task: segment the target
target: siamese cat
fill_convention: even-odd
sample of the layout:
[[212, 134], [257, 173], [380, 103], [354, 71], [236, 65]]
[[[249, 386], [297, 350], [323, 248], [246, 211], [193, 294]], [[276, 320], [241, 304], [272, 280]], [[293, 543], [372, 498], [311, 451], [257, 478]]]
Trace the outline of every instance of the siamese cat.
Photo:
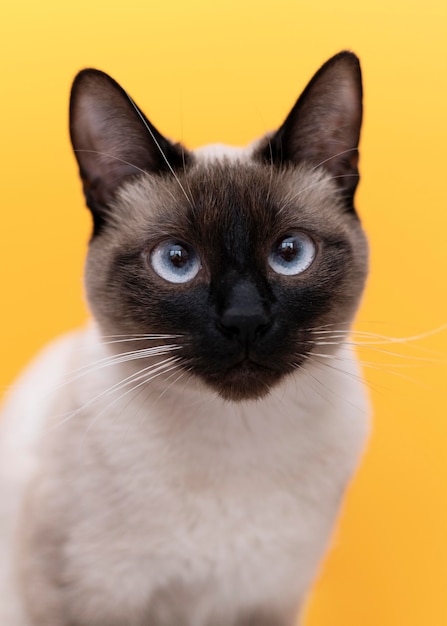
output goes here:
[[215, 145], [191, 151], [163, 137], [114, 79], [95, 69], [80, 71], [73, 84], [70, 107], [71, 138], [93, 224], [86, 266], [86, 291], [95, 322], [85, 330], [68, 335], [46, 349], [20, 379], [17, 391], [8, 400], [1, 420], [0, 501], [0, 624], [10, 626], [291, 626], [302, 619], [306, 598], [329, 542], [346, 489], [359, 460], [368, 432], [368, 404], [357, 362], [346, 338], [367, 277], [367, 243], [353, 202], [358, 180], [358, 146], [362, 116], [362, 88], [359, 61], [353, 53], [343, 52], [330, 59], [312, 79], [279, 129], [243, 149]]

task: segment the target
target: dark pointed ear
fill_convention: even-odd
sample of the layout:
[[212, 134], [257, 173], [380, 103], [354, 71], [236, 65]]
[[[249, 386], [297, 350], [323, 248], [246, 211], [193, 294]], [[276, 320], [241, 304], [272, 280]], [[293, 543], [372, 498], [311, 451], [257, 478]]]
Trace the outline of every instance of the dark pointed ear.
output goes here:
[[325, 63], [311, 80], [281, 127], [270, 139], [269, 144], [263, 147], [262, 157], [277, 164], [286, 162], [297, 164], [305, 161], [315, 167], [323, 167], [330, 172], [343, 192], [347, 201], [351, 203], [359, 179], [358, 164], [358, 146], [362, 117], [362, 86], [360, 65], [357, 57], [349, 52], [341, 52]]
[[123, 89], [108, 74], [92, 69], [86, 69], [77, 74], [72, 87], [70, 105], [70, 133], [73, 147], [79, 167], [87, 204], [94, 216], [96, 231], [105, 219], [110, 203], [119, 187], [128, 179], [144, 172], [164, 172], [182, 167], [189, 156], [180, 146], [173, 144], [160, 134], [139, 109]]

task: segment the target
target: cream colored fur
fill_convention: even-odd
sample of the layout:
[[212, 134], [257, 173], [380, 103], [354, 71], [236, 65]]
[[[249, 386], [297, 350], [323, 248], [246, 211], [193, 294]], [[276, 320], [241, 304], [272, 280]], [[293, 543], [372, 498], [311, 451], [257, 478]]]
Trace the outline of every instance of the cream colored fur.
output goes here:
[[[32, 626], [23, 609], [16, 555], [22, 555], [21, 517], [35, 514], [23, 507], [26, 491], [38, 476], [42, 484], [37, 493], [55, 493], [61, 507], [55, 519], [47, 519], [49, 529], [69, 520], [74, 525], [70, 548], [74, 571], [84, 583], [78, 598], [85, 625], [95, 624], [97, 605], [107, 604], [111, 624], [130, 624], [126, 615], [137, 615], [148, 588], [155, 594], [172, 584], [179, 602], [189, 602], [192, 625], [203, 626], [231, 604], [235, 615], [256, 606], [289, 614], [289, 621], [302, 604], [326, 549], [343, 494], [358, 461], [368, 430], [367, 405], [353, 354], [345, 347], [338, 352], [337, 369], [308, 364], [307, 373], [298, 372], [262, 402], [227, 403], [204, 389], [179, 384], [162, 396], [162, 382], [132, 404], [127, 397], [108, 396], [64, 422], [70, 410], [106, 390], [111, 384], [110, 372], [99, 370], [86, 386], [84, 378], [63, 384], [76, 368], [103, 358], [106, 351], [93, 328], [62, 339], [44, 352], [24, 375], [6, 406], [2, 422], [1, 450], [0, 625]], [[77, 508], [83, 499], [94, 509], [87, 520]], [[51, 468], [63, 458], [67, 467], [64, 475], [54, 475]], [[47, 626], [58, 626], [61, 622], [48, 611]], [[94, 601], [88, 597], [91, 586], [97, 591]], [[113, 367], [116, 380], [126, 374]], [[74, 508], [67, 519], [66, 505]], [[169, 610], [160, 599], [161, 612]]]

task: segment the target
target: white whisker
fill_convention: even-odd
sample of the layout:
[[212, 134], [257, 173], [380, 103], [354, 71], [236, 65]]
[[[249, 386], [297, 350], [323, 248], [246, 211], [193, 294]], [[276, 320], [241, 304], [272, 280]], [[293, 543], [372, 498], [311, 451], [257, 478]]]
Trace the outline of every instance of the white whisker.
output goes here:
[[[436, 328], [415, 335], [403, 337], [394, 337], [368, 331], [364, 331], [353, 329], [350, 334], [380, 339], [387, 343], [402, 343], [418, 341], [435, 335], [440, 333], [447, 329], [447, 323], [446, 323]], [[347, 331], [342, 329], [338, 330], [321, 330], [317, 329], [307, 329], [316, 334], [346, 334]]]
[[139, 372], [139, 376], [131, 381], [119, 386], [115, 391], [119, 391], [128, 384], [138, 382], [138, 383], [111, 401], [98, 413], [96, 413], [92, 421], [91, 421], [84, 434], [83, 441], [90, 430], [101, 416], [118, 402], [128, 395], [148, 384], [156, 378], [173, 370], [178, 368], [178, 359], [175, 359], [173, 363], [169, 364], [164, 364], [166, 367], [157, 368], [149, 373], [144, 371], [147, 367]]
[[369, 350], [378, 353], [399, 358], [413, 361], [416, 363], [422, 363], [443, 364], [447, 363], [447, 360], [438, 358], [433, 358], [417, 356], [418, 355], [404, 354], [379, 348], [374, 344], [370, 344], [367, 342], [344, 342], [348, 345], [351, 345], [359, 348], [363, 350]]
[[159, 151], [161, 155], [168, 167], [170, 171], [186, 198], [190, 206], [193, 207], [192, 201], [187, 194], [184, 188], [169, 161], [163, 151], [152, 130], [136, 104], [126, 91], [126, 96], [127, 96], [134, 109], [143, 123], [145, 127]]
[[[378, 364], [377, 362], [373, 362], [361, 360], [355, 358], [339, 357], [335, 355], [330, 355], [312, 352], [308, 353], [311, 356], [317, 357], [317, 361], [320, 365], [340, 371], [355, 378], [370, 387], [372, 386], [368, 381], [363, 378], [349, 372], [347, 372], [337, 365], [337, 363], [342, 364], [348, 360], [359, 363], [362, 367], [380, 372], [386, 371], [387, 374], [391, 374], [395, 376], [416, 384], [422, 385], [422, 382], [416, 378], [410, 377], [400, 371], [394, 371], [397, 369], [415, 367], [415, 364], [406, 364], [386, 363]], [[321, 357], [325, 361], [318, 361]], [[327, 362], [332, 360], [332, 363]]]
[[[354, 362], [359, 362], [363, 366], [368, 367], [370, 366], [378, 369], [395, 367], [400, 368], [413, 368], [417, 366], [417, 363], [380, 363], [373, 361], [368, 361], [354, 357], [340, 356], [336, 354], [327, 354], [319, 353], [312, 351], [307, 354], [309, 355], [330, 360], [334, 360], [338, 361], [343, 362], [348, 360]], [[404, 355], [395, 354], [395, 356], [404, 357]], [[414, 357], [408, 356], [407, 359], [411, 359]], [[429, 359], [427, 362], [431, 362]]]
[[415, 363], [437, 363], [442, 364], [447, 362], [446, 360], [426, 357], [422, 357], [414, 355], [410, 355], [383, 349], [375, 346], [382, 345], [383, 342], [364, 342], [348, 341], [343, 339], [342, 341], [310, 341], [304, 342], [316, 346], [352, 346], [364, 350], [369, 350], [378, 353], [399, 358], [414, 361]]
[[60, 426], [77, 415], [87, 408], [93, 405], [102, 398], [115, 391], [118, 391], [128, 384], [132, 384], [146, 375], [149, 376], [160, 371], [162, 371], [165, 366], [178, 361], [180, 357], [168, 357], [168, 358], [155, 365], [151, 365], [135, 372], [111, 386], [101, 392], [92, 398], [91, 398], [83, 405], [75, 410], [61, 415], [64, 419], [56, 424], [52, 428]]
[[[183, 377], [187, 374], [187, 370], [182, 370], [178, 377], [171, 381], [159, 395], [157, 399], [154, 401], [154, 405], [158, 403], [163, 396]], [[169, 380], [173, 374], [171, 374], [171, 376], [167, 378], [166, 382], [170, 381]]]
[[337, 157], [358, 150], [357, 146], [355, 147], [338, 152], [327, 158], [321, 161], [317, 164], [311, 168], [311, 171], [314, 171], [326, 163]]
[[300, 189], [297, 193], [292, 196], [287, 198], [282, 206], [278, 210], [278, 214], [282, 213], [289, 206], [300, 197], [304, 193], [313, 189], [329, 181], [340, 179], [351, 178], [358, 178], [358, 174], [342, 174], [338, 175], [322, 177], [321, 179], [305, 187]]
[[68, 377], [58, 388], [62, 387], [82, 377], [90, 374], [104, 368], [113, 366], [133, 360], [152, 358], [163, 355], [181, 348], [181, 346], [173, 344], [171, 345], [159, 346], [120, 353], [116, 355], [111, 355], [87, 364], [69, 372]]
[[[361, 384], [373, 389], [374, 387], [368, 380], [361, 376], [349, 371], [347, 371], [340, 367], [336, 364], [329, 363], [326, 361], [317, 361], [317, 364], [322, 368], [329, 368], [337, 372], [339, 372], [358, 382], [362, 383]], [[338, 394], [332, 389], [327, 389], [331, 394], [354, 406], [348, 399], [344, 398]], [[319, 382], [317, 378], [314, 377], [316, 381]], [[384, 389], [384, 387], [381, 388]]]
[[[142, 341], [160, 340], [181, 338], [183, 335], [146, 335], [142, 334], [140, 335], [110, 335], [101, 337], [101, 344], [104, 345], [123, 342]], [[103, 339], [110, 339], [110, 341], [103, 341]]]
[[139, 167], [130, 162], [115, 155], [110, 153], [95, 150], [87, 149], [74, 149], [75, 154], [81, 152], [94, 154], [100, 156], [104, 156], [111, 159], [118, 161], [130, 166], [136, 170], [141, 173], [146, 174], [147, 172]]

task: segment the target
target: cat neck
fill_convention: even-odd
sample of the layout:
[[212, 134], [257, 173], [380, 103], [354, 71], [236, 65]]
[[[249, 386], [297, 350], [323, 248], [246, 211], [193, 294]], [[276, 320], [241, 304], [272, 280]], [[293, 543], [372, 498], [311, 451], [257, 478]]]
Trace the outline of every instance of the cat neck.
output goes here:
[[[244, 467], [250, 460], [278, 467], [278, 454], [282, 458], [288, 454], [292, 457], [308, 448], [350, 447], [354, 440], [363, 441], [367, 428], [367, 403], [357, 364], [349, 347], [342, 345], [334, 356], [331, 366], [315, 362], [310, 362], [290, 376], [261, 401], [253, 400], [230, 402], [220, 397], [197, 379], [175, 373], [153, 379], [147, 386], [143, 385], [128, 393], [131, 387], [113, 388], [129, 376], [128, 364], [100, 369], [95, 379], [96, 389], [87, 389], [85, 383], [79, 386], [87, 404], [93, 396], [98, 398], [93, 414], [102, 414], [99, 419], [86, 414], [85, 423], [79, 428], [100, 431], [100, 439], [106, 447], [118, 436], [124, 445], [127, 437], [130, 450], [135, 443], [144, 448], [146, 441], [164, 441], [174, 455], [187, 454], [188, 459], [203, 465], [213, 465], [219, 458], [223, 466]], [[90, 329], [84, 338], [91, 357], [94, 352], [101, 360], [111, 347], [103, 344], [94, 328]], [[81, 415], [75, 419], [82, 423]]]

